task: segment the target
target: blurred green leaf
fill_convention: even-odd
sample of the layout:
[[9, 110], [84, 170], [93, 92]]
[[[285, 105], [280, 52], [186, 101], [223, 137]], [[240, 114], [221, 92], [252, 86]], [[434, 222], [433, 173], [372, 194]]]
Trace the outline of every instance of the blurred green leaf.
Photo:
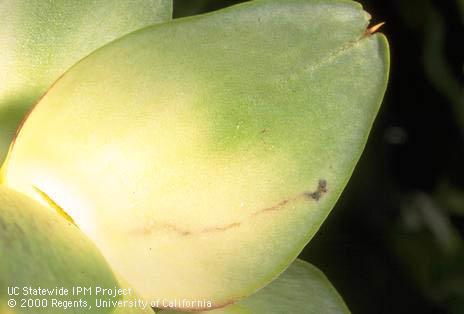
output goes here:
[[464, 191], [446, 181], [441, 181], [436, 191], [435, 196], [438, 202], [451, 213], [455, 215], [462, 216], [464, 217]]
[[170, 19], [172, 12], [172, 0], [125, 0], [121, 1], [103, 0], [82, 0], [78, 1], [58, 0], [53, 1], [43, 0], [2, 0], [0, 4], [0, 149], [0, 162], [1, 162], [14, 132], [25, 113], [61, 74], [82, 58], [103, 45], [123, 35], [149, 25]]
[[424, 55], [423, 59], [425, 71], [428, 78], [435, 88], [445, 96], [455, 115], [457, 124], [460, 126], [463, 137], [464, 137], [464, 87], [454, 75], [450, 67], [444, 51], [445, 47], [445, 28], [444, 21], [445, 17], [441, 15], [429, 1], [423, 4], [426, 9], [426, 21], [424, 25], [424, 45], [423, 49]]
[[[411, 0], [409, 1], [398, 1], [397, 4], [400, 8], [399, 12], [405, 24], [422, 34], [423, 41], [422, 54], [422, 60], [427, 80], [447, 99], [447, 102], [453, 111], [457, 125], [461, 128], [461, 134], [464, 139], [464, 87], [454, 73], [445, 54], [445, 41], [446, 31], [445, 24], [446, 16], [441, 15], [431, 0]], [[464, 9], [463, 0], [458, 0], [458, 5], [463, 13], [462, 20], [464, 24]], [[463, 67], [459, 72], [464, 71]], [[460, 66], [464, 67], [464, 63]]]
[[[199, 312], [205, 314], [285, 314], [291, 313], [300, 314], [320, 314], [349, 313], [348, 309], [335, 289], [321, 271], [312, 265], [302, 260], [296, 260], [280, 277], [264, 288], [253, 295], [237, 303], [224, 308], [210, 311]], [[171, 314], [187, 314], [186, 312], [168, 311], [162, 311], [162, 313]]]
[[457, 0], [458, 5], [461, 11], [461, 21], [464, 25], [464, 0]]
[[[408, 277], [412, 279], [425, 296], [437, 303], [447, 303], [449, 308], [458, 307], [464, 302], [464, 257], [464, 243], [459, 233], [450, 221], [448, 212], [437, 205], [433, 198], [424, 193], [416, 193], [409, 196], [408, 201], [403, 204], [401, 219], [396, 227], [391, 233], [392, 246]], [[459, 311], [449, 313], [460, 313]]]

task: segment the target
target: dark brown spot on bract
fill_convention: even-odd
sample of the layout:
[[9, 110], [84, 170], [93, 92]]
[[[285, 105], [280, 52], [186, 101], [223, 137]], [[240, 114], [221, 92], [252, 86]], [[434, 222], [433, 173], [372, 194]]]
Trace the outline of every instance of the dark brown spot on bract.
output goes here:
[[324, 194], [328, 191], [327, 186], [327, 181], [324, 179], [320, 179], [316, 191], [312, 192], [305, 193], [305, 195], [317, 201], [321, 198], [323, 194]]

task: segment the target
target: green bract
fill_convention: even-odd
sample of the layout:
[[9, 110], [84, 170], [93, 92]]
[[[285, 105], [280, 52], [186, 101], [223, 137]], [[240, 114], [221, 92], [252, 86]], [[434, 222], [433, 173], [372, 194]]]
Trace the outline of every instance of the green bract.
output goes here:
[[[294, 260], [328, 215], [344, 188], [362, 151], [385, 90], [388, 73], [388, 47], [384, 35], [368, 32], [369, 15], [355, 2], [337, 0], [253, 1], [210, 14], [177, 20], [134, 32], [96, 51], [71, 69], [42, 98], [21, 129], [2, 169], [2, 179], [4, 183], [69, 216], [98, 246], [113, 268], [147, 299], [210, 301], [214, 307], [224, 306], [249, 295], [273, 280]], [[204, 303], [198, 303], [194, 309], [205, 309]]]
[[[203, 314], [280, 314], [297, 313], [312, 314], [334, 314], [349, 313], [349, 311], [341, 298], [325, 276], [314, 266], [301, 260], [296, 260], [280, 277], [264, 288], [246, 299], [237, 303], [224, 308], [211, 311], [201, 312]], [[186, 313], [188, 312], [182, 312], [167, 311], [162, 313], [177, 314]]]
[[171, 19], [172, 2], [165, 0], [125, 0], [121, 1], [103, 0], [81, 0], [77, 1], [57, 0], [52, 1], [32, 0], [1, 0], [0, 6], [0, 160], [3, 160], [7, 147], [18, 124], [24, 114], [62, 73], [78, 61], [96, 49], [123, 35], [149, 25]]
[[[95, 300], [100, 299], [118, 301], [121, 297], [98, 296], [94, 294], [96, 287], [108, 289], [119, 288], [119, 284], [106, 262], [97, 249], [75, 226], [25, 196], [1, 186], [0, 189], [0, 313], [61, 313], [65, 312], [80, 313], [116, 313], [110, 308], [95, 308]], [[77, 287], [91, 287], [93, 295], [73, 295], [72, 289]], [[40, 289], [49, 289], [53, 294], [38, 295], [33, 294]], [[8, 295], [8, 288], [17, 287], [19, 295]], [[69, 290], [66, 296], [54, 291], [63, 288]], [[7, 305], [7, 300], [15, 300], [15, 306]], [[118, 309], [118, 313], [132, 313], [128, 310], [122, 312]], [[34, 302], [36, 298], [40, 303]], [[145, 313], [142, 311], [134, 313]], [[23, 303], [22, 298], [27, 302]]]

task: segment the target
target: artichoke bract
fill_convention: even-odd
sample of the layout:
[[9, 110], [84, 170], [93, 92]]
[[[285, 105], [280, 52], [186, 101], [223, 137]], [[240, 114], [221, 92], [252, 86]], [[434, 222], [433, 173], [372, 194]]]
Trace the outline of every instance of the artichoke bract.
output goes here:
[[96, 51], [73, 67], [45, 95], [28, 117], [13, 144], [0, 174], [4, 183], [69, 216], [97, 245], [113, 267], [148, 300], [189, 300], [195, 309], [224, 306], [249, 295], [273, 280], [292, 262], [318, 229], [331, 210], [347, 182], [363, 149], [386, 88], [389, 62], [387, 41], [383, 35], [368, 31], [369, 16], [356, 2], [336, 0], [293, 0], [289, 1], [255, 1], [205, 15], [175, 20], [132, 33]]
[[58, 0], [1, 0], [0, 6], [0, 160], [3, 161], [9, 144], [22, 117], [55, 80], [59, 78], [67, 69], [94, 50], [124, 35], [141, 28], [163, 21], [171, 20], [172, 0], [125, 0], [121, 1], [103, 0], [82, 0], [78, 1]]
[[[241, 301], [226, 307], [210, 311], [199, 312], [202, 314], [282, 314], [294, 313], [317, 314], [335, 314], [350, 313], [340, 296], [321, 271], [312, 265], [297, 258], [281, 276], [270, 284], [256, 293]], [[168, 311], [164, 311], [163, 314], [186, 314], [189, 312]]]
[[[61, 313], [69, 311], [73, 313], [114, 313], [112, 308], [95, 309], [95, 300], [101, 296], [85, 294], [74, 294], [72, 290], [78, 287], [89, 289], [94, 292], [97, 287], [104, 289], [113, 289], [119, 286], [118, 282], [106, 262], [93, 243], [73, 225], [31, 199], [15, 191], [0, 186], [0, 313]], [[112, 299], [116, 301], [123, 298], [119, 296]]]

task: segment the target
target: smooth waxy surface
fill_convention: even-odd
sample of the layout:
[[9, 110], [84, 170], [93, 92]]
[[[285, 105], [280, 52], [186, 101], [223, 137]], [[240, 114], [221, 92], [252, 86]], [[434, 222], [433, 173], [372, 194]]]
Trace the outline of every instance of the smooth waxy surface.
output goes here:
[[[283, 314], [294, 313], [317, 314], [334, 314], [349, 313], [348, 309], [335, 289], [321, 271], [312, 265], [301, 260], [296, 260], [281, 276], [263, 289], [243, 300], [235, 304], [217, 310], [201, 312], [203, 314]], [[188, 312], [164, 311], [165, 314], [180, 314]]]
[[125, 34], [149, 25], [171, 19], [172, 0], [125, 0], [121, 1], [103, 0], [82, 0], [78, 1], [56, 0], [1, 0], [0, 5], [0, 161], [4, 158], [7, 148], [18, 125], [24, 114], [62, 73], [78, 61], [96, 49]]
[[[8, 189], [0, 186], [0, 313], [116, 313], [110, 308], [95, 308], [95, 300], [99, 298], [106, 300], [118, 301], [121, 297], [97, 296], [95, 288], [99, 287], [109, 289], [120, 286], [106, 262], [93, 243], [73, 225], [58, 215], [29, 198], [17, 192]], [[68, 295], [60, 295], [56, 292], [43, 295], [26, 295], [23, 289], [33, 288], [35, 292], [39, 287], [46, 289], [63, 288], [68, 289]], [[91, 287], [93, 295], [73, 295], [72, 291], [73, 287]], [[37, 306], [27, 307], [28, 303], [23, 303], [20, 299], [45, 299], [47, 303], [41, 303]], [[16, 287], [20, 288], [18, 296], [7, 295], [7, 287]], [[82, 300], [77, 307], [76, 303], [65, 310], [63, 306], [65, 301], [78, 302]], [[7, 304], [8, 299], [16, 300], [16, 306], [10, 308]], [[84, 302], [91, 307], [84, 307]], [[131, 313], [127, 311], [120, 313]]]
[[347, 1], [293, 0], [252, 2], [207, 15], [173, 21], [136, 32], [101, 49], [78, 64], [55, 84], [31, 114], [19, 134], [2, 171], [3, 182], [47, 204], [51, 200], [69, 214], [83, 231], [93, 239], [116, 270], [147, 299], [165, 299], [210, 300], [214, 307], [223, 306], [248, 295], [267, 284], [289, 265], [317, 230], [339, 197], [362, 151], [385, 90], [388, 70], [388, 50], [385, 38], [379, 34], [366, 34], [369, 17], [357, 3]]

